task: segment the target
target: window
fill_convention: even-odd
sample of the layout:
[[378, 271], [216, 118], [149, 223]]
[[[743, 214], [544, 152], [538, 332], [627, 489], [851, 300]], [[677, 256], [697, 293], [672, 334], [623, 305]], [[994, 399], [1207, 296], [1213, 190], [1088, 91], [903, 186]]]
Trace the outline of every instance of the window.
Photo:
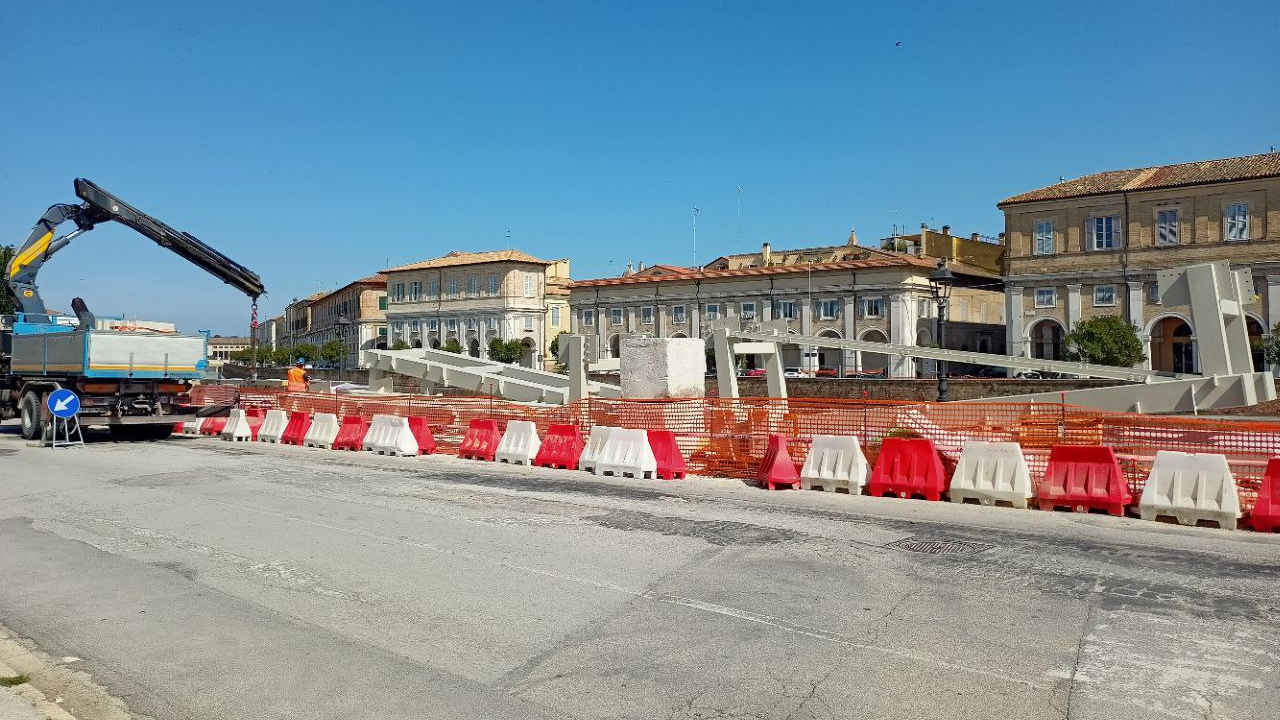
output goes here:
[[468, 296], [473, 298], [479, 296], [479, 280], [478, 276], [472, 275], [467, 277], [467, 288]]
[[918, 299], [917, 304], [917, 314], [918, 318], [923, 319], [931, 317], [930, 316], [931, 309], [933, 302], [927, 299]]
[[779, 317], [786, 320], [796, 320], [796, 303], [792, 301], [785, 301], [780, 303], [779, 304]]
[[456, 332], [458, 325], [456, 319], [447, 319], [446, 324], [447, 330], [451, 332]]
[[[880, 318], [884, 317], [885, 301], [885, 297], [876, 297], [872, 298], [861, 298], [862, 308], [862, 316], [865, 318]], [[824, 318], [827, 317], [824, 309]]]
[[719, 319], [719, 304], [706, 304], [706, 318], [708, 322], [714, 321]]
[[535, 297], [535, 277], [533, 273], [526, 273], [524, 277], [524, 297]]
[[474, 331], [478, 329], [478, 320], [474, 318], [468, 318], [466, 321], [466, 329], [469, 331]]
[[489, 276], [488, 288], [489, 286], [489, 294], [496, 297], [499, 293], [499, 277], [496, 273]]
[[1224, 216], [1224, 236], [1227, 241], [1243, 241], [1249, 239], [1249, 222], [1248, 205], [1244, 203], [1232, 203], [1227, 206]]
[[392, 329], [393, 333], [397, 339], [401, 339], [403, 337], [404, 329], [404, 323], [399, 321], [392, 323]]
[[378, 328], [378, 337], [386, 339], [388, 333], [387, 327], [383, 326]]
[[1253, 301], [1256, 302], [1261, 300], [1263, 296], [1264, 286], [1264, 280], [1255, 278], [1253, 281]]
[[582, 325], [589, 327], [594, 326], [595, 322], [595, 314], [593, 310], [582, 310]]
[[1050, 308], [1056, 306], [1056, 288], [1048, 287], [1050, 288], [1036, 288], [1034, 292], [1034, 306], [1037, 308]]
[[393, 302], [404, 302], [404, 283], [397, 283], [393, 286], [392, 299]]
[[428, 285], [429, 291], [428, 297], [432, 299], [438, 299], [439, 295], [440, 287], [438, 278], [434, 278], [430, 280]]
[[1093, 305], [1096, 307], [1109, 307], [1115, 305], [1115, 286], [1112, 284], [1095, 285], [1093, 289]]
[[1179, 244], [1179, 210], [1175, 208], [1158, 210], [1156, 217], [1156, 245], [1161, 246], [1170, 246]]
[[439, 327], [439, 323], [438, 319], [429, 319], [428, 322], [428, 328], [429, 332], [438, 332]]
[[487, 320], [487, 326], [490, 331], [496, 331], [498, 326], [498, 321], [496, 317], [491, 316]]
[[554, 306], [550, 308], [551, 325], [554, 327], [559, 327], [561, 319], [560, 307]]
[[1090, 249], [1095, 251], [1116, 249], [1119, 245], [1120, 224], [1118, 216], [1099, 216], [1091, 219], [1089, 232], [1090, 242]]
[[1147, 283], [1147, 302], [1151, 304], [1161, 304], [1160, 299], [1158, 282]]
[[838, 319], [840, 312], [839, 300], [819, 300], [819, 315], [821, 319], [826, 320]]
[[534, 331], [534, 319], [531, 315], [524, 318], [524, 331]]
[[651, 306], [645, 306], [641, 308], [641, 322], [645, 325], [654, 325], [654, 308]]
[[408, 295], [408, 300], [411, 302], [415, 302], [421, 299], [421, 288], [422, 286], [420, 281], [409, 282]]
[[674, 323], [681, 324], [685, 322], [686, 318], [686, 308], [684, 305], [672, 306], [672, 317]]
[[1050, 219], [1036, 220], [1034, 224], [1034, 253], [1038, 255], [1049, 255], [1053, 254], [1055, 249], [1054, 236], [1054, 222]]
[[620, 308], [612, 308], [610, 312], [611, 314], [611, 324], [617, 326], [623, 324], [623, 310]]
[[383, 296], [379, 296], [378, 300], [378, 304], [379, 310], [385, 311], [387, 308], [388, 299], [385, 295]]
[[756, 315], [756, 308], [754, 302], [745, 302], [741, 304], [741, 317], [745, 320], [754, 320]]
[[447, 280], [448, 296], [451, 298], [457, 298], [459, 285], [456, 277], [452, 277]]

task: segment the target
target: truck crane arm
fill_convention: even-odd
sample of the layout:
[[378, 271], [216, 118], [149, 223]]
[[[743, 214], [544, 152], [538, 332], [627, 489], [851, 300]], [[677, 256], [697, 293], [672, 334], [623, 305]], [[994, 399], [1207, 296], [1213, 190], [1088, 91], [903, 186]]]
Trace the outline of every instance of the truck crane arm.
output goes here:
[[[30, 315], [29, 322], [41, 322], [41, 315], [47, 319], [45, 306], [34, 281], [43, 263], [78, 236], [105, 222], [116, 221], [147, 237], [244, 293], [255, 301], [266, 289], [257, 274], [230, 259], [189, 233], [179, 231], [131, 206], [87, 179], [77, 178], [74, 182], [76, 195], [82, 201], [80, 205], [58, 204], [51, 206], [36, 224], [26, 241], [13, 257], [5, 270], [6, 287], [16, 300], [18, 311]], [[71, 232], [54, 240], [55, 229], [67, 220], [72, 220], [77, 228]]]

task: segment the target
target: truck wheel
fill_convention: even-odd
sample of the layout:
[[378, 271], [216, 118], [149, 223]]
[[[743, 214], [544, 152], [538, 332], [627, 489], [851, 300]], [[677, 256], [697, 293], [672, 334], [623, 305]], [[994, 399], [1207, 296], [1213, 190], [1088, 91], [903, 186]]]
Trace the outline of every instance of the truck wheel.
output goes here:
[[173, 425], [165, 424], [167, 425], [159, 425], [151, 426], [150, 439], [157, 440], [165, 440], [170, 438], [173, 432]]
[[39, 398], [34, 392], [27, 392], [23, 397], [20, 404], [21, 420], [21, 433], [23, 438], [27, 440], [37, 440], [43, 438], [44, 430], [41, 421]]

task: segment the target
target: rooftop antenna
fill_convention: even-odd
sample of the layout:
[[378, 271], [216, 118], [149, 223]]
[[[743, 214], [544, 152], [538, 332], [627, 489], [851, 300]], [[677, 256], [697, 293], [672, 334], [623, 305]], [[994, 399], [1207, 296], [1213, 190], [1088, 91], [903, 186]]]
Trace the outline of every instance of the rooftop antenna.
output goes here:
[[507, 250], [511, 250], [511, 230], [508, 228], [506, 232], [506, 238]]
[[694, 206], [692, 210], [692, 227], [693, 249], [693, 267], [698, 268], [697, 238], [697, 222], [699, 211], [698, 207]]
[[736, 186], [737, 202], [737, 222], [735, 242], [735, 254], [741, 253], [741, 208], [742, 186]]

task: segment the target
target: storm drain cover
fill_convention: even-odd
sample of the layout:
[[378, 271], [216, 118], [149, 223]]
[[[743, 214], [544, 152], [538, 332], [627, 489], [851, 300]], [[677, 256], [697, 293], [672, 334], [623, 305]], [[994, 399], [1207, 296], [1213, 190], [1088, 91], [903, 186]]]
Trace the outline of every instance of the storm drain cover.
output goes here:
[[932, 540], [914, 537], [908, 537], [885, 545], [892, 548], [918, 553], [937, 555], [968, 554], [979, 553], [991, 549], [994, 545], [985, 543], [965, 541]]
[[17, 450], [13, 449], [0, 449], [0, 455], [8, 455], [17, 453]]

